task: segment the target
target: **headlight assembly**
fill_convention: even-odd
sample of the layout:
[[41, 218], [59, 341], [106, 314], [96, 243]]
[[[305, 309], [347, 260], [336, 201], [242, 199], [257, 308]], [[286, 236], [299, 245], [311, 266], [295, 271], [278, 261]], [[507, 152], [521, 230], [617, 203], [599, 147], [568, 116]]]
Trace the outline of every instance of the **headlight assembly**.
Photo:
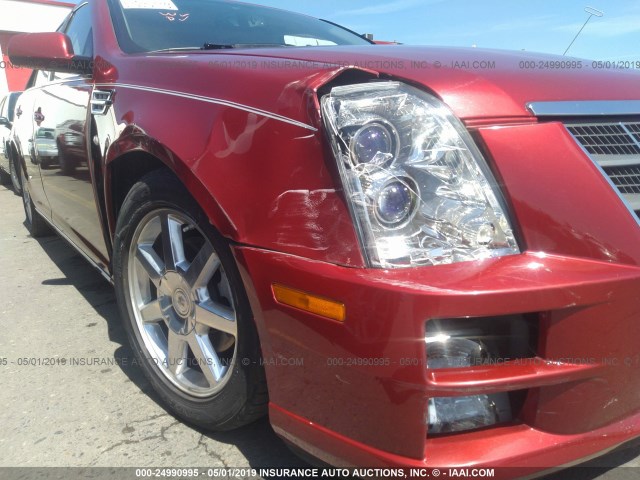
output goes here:
[[495, 181], [481, 154], [463, 125], [439, 99], [398, 81], [335, 87], [322, 100], [323, 116], [364, 252], [370, 266], [385, 268], [443, 264], [520, 253], [510, 223], [494, 189]]

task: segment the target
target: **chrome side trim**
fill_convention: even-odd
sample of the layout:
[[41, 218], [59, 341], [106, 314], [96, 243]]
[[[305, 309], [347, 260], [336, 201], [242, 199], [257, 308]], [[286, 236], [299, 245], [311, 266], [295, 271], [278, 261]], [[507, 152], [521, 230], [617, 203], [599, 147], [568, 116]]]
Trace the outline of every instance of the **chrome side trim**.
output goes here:
[[91, 113], [95, 115], [104, 115], [112, 104], [113, 90], [105, 90], [93, 89], [90, 102], [91, 106]]
[[591, 155], [598, 163], [604, 167], [611, 167], [634, 166], [640, 164], [640, 155], [629, 155], [622, 159], [616, 159], [611, 155], [595, 155]]
[[623, 204], [640, 228], [640, 216], [635, 212], [630, 203], [620, 191], [603, 168], [584, 147], [573, 135], [565, 125], [563, 125], [569, 136], [574, 139], [576, 144], [595, 166], [612, 189], [616, 193]]
[[316, 128], [312, 126], [284, 116], [249, 106], [225, 100], [193, 94], [158, 88], [126, 84], [110, 83], [112, 84], [95, 84], [95, 88], [122, 88], [162, 94], [184, 98], [201, 101], [205, 102], [234, 108], [286, 123], [304, 128], [316, 132]]
[[533, 114], [540, 117], [564, 117], [587, 116], [606, 116], [629, 115], [640, 115], [640, 100], [623, 100], [621, 101], [566, 101], [530, 102], [526, 104], [526, 108]]

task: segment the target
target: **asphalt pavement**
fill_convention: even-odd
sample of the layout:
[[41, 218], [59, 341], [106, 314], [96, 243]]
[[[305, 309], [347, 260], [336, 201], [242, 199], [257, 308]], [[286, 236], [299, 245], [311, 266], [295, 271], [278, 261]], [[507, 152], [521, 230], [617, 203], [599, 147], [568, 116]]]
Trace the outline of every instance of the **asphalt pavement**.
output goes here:
[[233, 432], [223, 433], [206, 433], [180, 422], [163, 408], [135, 361], [122, 326], [111, 285], [62, 239], [56, 236], [32, 239], [23, 224], [24, 216], [21, 199], [6, 187], [0, 185], [0, 467], [231, 467], [235, 468], [286, 467], [306, 465], [293, 454], [275, 434], [266, 419]]
[[[4, 467], [137, 467], [302, 468], [310, 466], [294, 456], [274, 433], [266, 419], [233, 432], [223, 433], [202, 432], [177, 420], [162, 406], [134, 361], [119, 316], [112, 287], [63, 240], [56, 236], [36, 240], [31, 238], [23, 224], [24, 215], [20, 198], [3, 185], [0, 189], [0, 479]], [[594, 468], [566, 470], [555, 475], [552, 479], [640, 479], [640, 444], [605, 455], [587, 465]], [[24, 478], [30, 478], [28, 470], [24, 470]]]

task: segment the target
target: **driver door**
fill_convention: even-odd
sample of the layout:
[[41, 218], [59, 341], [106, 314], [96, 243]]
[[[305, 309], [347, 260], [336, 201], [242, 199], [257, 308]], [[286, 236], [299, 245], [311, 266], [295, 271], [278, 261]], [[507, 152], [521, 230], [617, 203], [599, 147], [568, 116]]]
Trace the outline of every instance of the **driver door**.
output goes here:
[[[36, 160], [39, 165], [44, 189], [51, 208], [51, 220], [61, 232], [103, 270], [108, 270], [109, 256], [98, 211], [94, 187], [95, 176], [90, 156], [91, 124], [90, 102], [92, 87], [92, 79], [82, 74], [53, 72], [50, 82], [39, 89], [34, 102], [34, 132], [40, 135], [40, 148], [34, 148]], [[91, 23], [91, 4], [86, 4], [78, 9], [70, 19], [64, 30], [71, 40], [75, 54], [90, 57], [94, 54]], [[53, 142], [45, 140], [49, 136], [53, 137]]]

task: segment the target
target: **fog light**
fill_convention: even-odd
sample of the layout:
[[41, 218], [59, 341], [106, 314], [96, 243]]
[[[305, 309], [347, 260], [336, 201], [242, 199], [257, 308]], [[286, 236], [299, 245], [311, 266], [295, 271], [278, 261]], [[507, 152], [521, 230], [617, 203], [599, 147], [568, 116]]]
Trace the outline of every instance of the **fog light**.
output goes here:
[[426, 337], [427, 349], [427, 366], [432, 369], [455, 368], [474, 366], [481, 365], [489, 356], [485, 346], [479, 341], [475, 341], [465, 338], [457, 338], [441, 334], [435, 337]]
[[429, 400], [428, 415], [428, 434], [450, 433], [475, 429], [500, 423], [511, 419], [507, 393], [490, 395], [481, 395], [462, 397], [437, 397]]
[[[451, 433], [480, 428], [512, 420], [510, 401], [507, 393], [495, 393], [497, 394], [467, 396], [463, 397], [438, 397], [430, 399], [428, 405], [428, 434]], [[452, 337], [443, 332], [425, 337], [427, 348], [427, 367], [431, 369], [460, 368], [477, 366], [481, 365], [491, 358], [492, 354], [482, 342], [465, 338]]]

